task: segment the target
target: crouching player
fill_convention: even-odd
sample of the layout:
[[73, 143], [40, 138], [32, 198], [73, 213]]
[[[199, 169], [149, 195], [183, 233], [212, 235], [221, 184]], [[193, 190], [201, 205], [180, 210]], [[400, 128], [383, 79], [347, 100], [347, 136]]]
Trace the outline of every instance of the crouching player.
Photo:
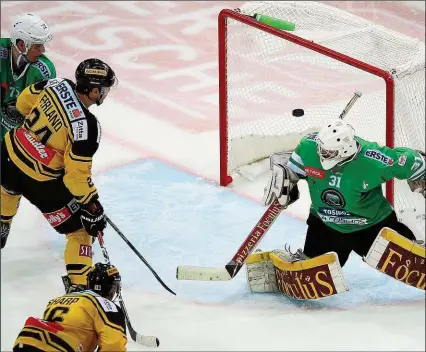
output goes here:
[[249, 285], [255, 291], [281, 290], [292, 297], [302, 299], [323, 297], [346, 291], [341, 270], [352, 251], [361, 256], [367, 264], [401, 282], [425, 291], [425, 248], [406, 225], [398, 221], [395, 211], [382, 192], [382, 184], [394, 178], [408, 181], [411, 190], [425, 196], [425, 152], [403, 147], [389, 148], [362, 139], [354, 134], [353, 127], [337, 119], [320, 130], [303, 138], [293, 153], [280, 153], [271, 156], [271, 177], [265, 190], [264, 203], [268, 206], [277, 198], [282, 205], [289, 205], [298, 199], [297, 181], [304, 179], [308, 184], [311, 201], [310, 213], [307, 222], [308, 227], [303, 252], [278, 251], [257, 253], [248, 258], [247, 265]]
[[87, 277], [87, 290], [68, 294], [52, 299], [48, 303], [42, 319], [31, 317], [27, 319], [24, 327], [18, 335], [13, 348], [13, 352], [30, 352], [53, 351], [71, 352], [94, 351], [98, 345], [100, 351], [126, 351], [127, 340], [126, 335], [125, 319], [122, 309], [112, 301], [120, 294], [121, 280], [119, 272], [113, 265], [97, 263]]

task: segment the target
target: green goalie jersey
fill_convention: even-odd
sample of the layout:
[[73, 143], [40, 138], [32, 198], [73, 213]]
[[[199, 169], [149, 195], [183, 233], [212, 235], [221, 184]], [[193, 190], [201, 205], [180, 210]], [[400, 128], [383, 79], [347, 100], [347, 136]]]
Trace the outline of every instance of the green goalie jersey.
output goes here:
[[54, 65], [47, 57], [43, 55], [34, 63], [28, 63], [21, 74], [17, 76], [12, 72], [11, 63], [11, 48], [12, 44], [9, 38], [0, 38], [0, 64], [1, 94], [0, 125], [0, 141], [2, 141], [7, 131], [15, 127], [17, 123], [8, 119], [4, 116], [3, 109], [4, 105], [11, 101], [15, 101], [20, 93], [27, 87], [39, 81], [56, 78], [56, 71]]
[[392, 206], [383, 195], [382, 184], [394, 178], [415, 180], [425, 178], [425, 160], [419, 153], [412, 149], [403, 147], [393, 148], [380, 146], [376, 143], [367, 141], [355, 136], [360, 147], [356, 157], [351, 161], [326, 171], [322, 168], [317, 150], [316, 139], [317, 132], [303, 138], [293, 153], [287, 165], [302, 178], [306, 179], [309, 187], [310, 197], [312, 202], [310, 212], [321, 219], [329, 227], [343, 233], [349, 233], [360, 230], [378, 223], [390, 215], [393, 210]]

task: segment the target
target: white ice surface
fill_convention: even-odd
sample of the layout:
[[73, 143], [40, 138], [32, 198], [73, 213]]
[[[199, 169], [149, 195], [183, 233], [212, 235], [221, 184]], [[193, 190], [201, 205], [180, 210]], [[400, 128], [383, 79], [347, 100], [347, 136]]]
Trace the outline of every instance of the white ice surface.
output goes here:
[[[266, 175], [261, 176], [252, 183], [238, 176], [226, 190], [213, 183], [218, 179], [218, 145], [217, 132], [191, 133], [122, 104], [112, 98], [93, 111], [101, 118], [104, 135], [94, 166], [94, 181], [98, 185], [106, 211], [169, 285], [179, 294], [175, 297], [166, 292], [112, 230], [107, 230], [105, 239], [112, 259], [123, 275], [123, 294], [134, 327], [141, 333], [160, 337], [162, 351], [241, 350], [383, 350], [425, 350], [425, 308], [424, 293], [392, 280], [369, 268], [354, 255], [343, 270], [350, 291], [339, 296], [312, 303], [295, 302], [279, 295], [250, 294], [246, 286], [243, 270], [233, 281], [220, 283], [200, 282], [179, 282], [174, 279], [174, 272], [177, 264], [218, 265], [226, 263], [264, 210], [259, 204]], [[16, 335], [28, 316], [41, 315], [48, 300], [63, 293], [60, 276], [64, 274], [63, 254], [64, 238], [53, 231], [34, 207], [24, 200], [17, 216], [6, 249], [1, 252], [1, 351], [10, 351]], [[281, 216], [259, 247], [267, 249], [280, 248], [288, 241], [295, 248], [303, 245], [304, 222], [309, 204], [302, 185], [302, 199]], [[129, 350], [148, 350], [129, 340]], [[193, 176], [186, 175], [162, 164], [158, 160], [188, 172]], [[95, 259], [101, 259], [96, 248]]]

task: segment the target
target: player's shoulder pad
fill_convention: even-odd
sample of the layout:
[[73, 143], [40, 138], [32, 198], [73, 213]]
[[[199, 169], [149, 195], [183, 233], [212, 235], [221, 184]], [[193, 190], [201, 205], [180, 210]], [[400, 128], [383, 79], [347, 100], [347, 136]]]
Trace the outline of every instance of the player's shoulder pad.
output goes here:
[[40, 91], [48, 87], [52, 84], [51, 80], [41, 80], [43, 81], [36, 82], [33, 86], [36, 91]]
[[38, 72], [38, 77], [39, 75], [40, 79], [45, 80], [56, 77], [56, 70], [53, 63], [45, 56], [43, 54], [36, 62], [31, 64], [31, 66], [35, 72]]
[[72, 122], [71, 123], [71, 127], [74, 141], [73, 144], [73, 152], [81, 156], [91, 157], [95, 153], [99, 146], [100, 141], [102, 132], [101, 127], [98, 121], [94, 115], [87, 111], [85, 111], [86, 117], [82, 119], [78, 119]]
[[115, 303], [108, 299], [103, 297], [91, 290], [84, 290], [86, 291], [81, 291], [80, 294], [84, 295], [88, 295], [96, 299], [97, 303], [102, 307], [104, 312], [122, 312], [121, 308], [116, 305]]
[[299, 150], [299, 153], [307, 152], [309, 154], [311, 153], [311, 149], [315, 148], [316, 150], [316, 144], [318, 132], [312, 132], [302, 137], [298, 144], [295, 150]]
[[[116, 329], [122, 330], [125, 335], [126, 333], [125, 317], [121, 307], [117, 306], [114, 302], [103, 297], [90, 290], [85, 291], [81, 292], [82, 296], [87, 298], [95, 307], [97, 311], [103, 318], [107, 318], [108, 322], [104, 323], [109, 326]], [[111, 323], [115, 325], [107, 324]]]
[[361, 147], [359, 154], [362, 158], [368, 161], [372, 161], [369, 163], [378, 167], [388, 167], [394, 165], [395, 161], [394, 159], [395, 153], [391, 148], [384, 146], [380, 146], [379, 143], [366, 141], [359, 137], [356, 137], [357, 142], [360, 143]]

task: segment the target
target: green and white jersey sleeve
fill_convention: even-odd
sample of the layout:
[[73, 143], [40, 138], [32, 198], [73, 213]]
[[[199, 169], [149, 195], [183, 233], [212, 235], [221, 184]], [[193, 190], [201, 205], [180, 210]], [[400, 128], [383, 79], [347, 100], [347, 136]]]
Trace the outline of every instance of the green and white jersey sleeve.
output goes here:
[[340, 232], [349, 233], [374, 225], [386, 218], [392, 211], [392, 207], [383, 194], [382, 185], [393, 178], [415, 180], [425, 177], [425, 160], [418, 152], [412, 149], [403, 147], [391, 148], [380, 146], [376, 143], [366, 141], [358, 137], [355, 138], [359, 144], [359, 152], [353, 160], [330, 170], [324, 170], [321, 165], [316, 146], [316, 133], [304, 137], [293, 153], [287, 165], [301, 177], [306, 179], [309, 189], [311, 201], [311, 213], [320, 218], [328, 226]]

